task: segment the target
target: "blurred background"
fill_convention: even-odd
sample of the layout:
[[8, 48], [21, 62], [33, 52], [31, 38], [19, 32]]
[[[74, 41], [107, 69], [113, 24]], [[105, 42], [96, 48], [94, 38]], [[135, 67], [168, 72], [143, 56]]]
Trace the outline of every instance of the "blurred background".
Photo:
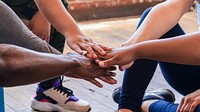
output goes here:
[[[70, 14], [74, 17], [78, 24], [81, 30], [95, 41], [104, 45], [109, 46], [115, 48], [120, 47], [122, 43], [126, 42], [131, 36], [134, 32], [138, 22], [142, 13], [146, 8], [151, 7], [166, 0], [69, 0], [69, 10]], [[112, 93], [115, 88], [121, 86], [123, 78], [123, 72], [117, 70], [117, 74], [116, 78], [119, 82], [115, 85], [109, 85], [104, 83], [104, 88], [99, 88], [83, 80], [74, 79], [70, 78], [65, 78], [64, 86], [65, 86], [73, 90], [75, 95], [79, 98], [83, 99], [89, 102], [92, 107], [92, 112], [114, 112], [117, 110], [117, 106], [112, 99]], [[9, 88], [5, 88], [5, 94], [6, 112], [33, 112], [30, 106], [30, 97], [35, 93], [36, 84], [32, 84], [32, 85]], [[194, 5], [188, 13], [184, 15], [180, 22], [181, 25], [187, 33], [198, 31], [197, 16]], [[177, 99], [176, 102], [180, 101], [182, 96], [171, 88], [166, 82], [163, 77], [158, 66], [155, 74], [147, 90], [153, 89], [164, 88], [168, 88], [172, 89], [175, 94]], [[66, 44], [65, 49], [65, 53], [71, 51]]]

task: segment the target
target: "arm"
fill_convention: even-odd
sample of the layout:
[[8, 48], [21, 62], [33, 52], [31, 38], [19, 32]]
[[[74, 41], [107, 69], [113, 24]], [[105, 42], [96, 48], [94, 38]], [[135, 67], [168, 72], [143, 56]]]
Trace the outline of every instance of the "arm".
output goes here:
[[166, 0], [168, 1], [159, 4], [152, 8], [152, 9], [145, 19], [141, 25], [138, 29], [126, 43], [125, 46], [127, 46], [140, 42], [148, 40], [157, 39], [159, 38], [176, 25], [185, 12], [187, 12], [192, 5], [194, 1], [195, 0]]
[[116, 49], [111, 52], [106, 54], [106, 56], [101, 58], [105, 59], [107, 60], [101, 61], [99, 63], [101, 67], [106, 67], [110, 66], [117, 65], [123, 66], [137, 59], [148, 59], [160, 61], [176, 63], [182, 64], [193, 65], [200, 65], [200, 49], [199, 45], [200, 39], [200, 33], [192, 33], [194, 34], [190, 34], [176, 37], [168, 39], [154, 40], [147, 41], [143, 42], [127, 47]]
[[[71, 58], [66, 56], [66, 60], [65, 58], [61, 58], [61, 55], [57, 55], [37, 52], [23, 48], [11, 45], [5, 44], [0, 44], [0, 49], [1, 47], [0, 54], [1, 58], [0, 59], [0, 76], [1, 82], [0, 80], [1, 86], [12, 86], [24, 84], [28, 84], [36, 82], [50, 78], [55, 77], [61, 74], [64, 74], [65, 72], [70, 70], [72, 68], [69, 66], [75, 65], [75, 64]], [[54, 69], [49, 69], [49, 68], [53, 68]]]
[[81, 32], [75, 21], [67, 11], [60, 0], [35, 0], [36, 3], [38, 7], [41, 12], [55, 28], [65, 36], [67, 44], [68, 44], [70, 48], [81, 54], [83, 54], [83, 50], [87, 51], [91, 56], [88, 57], [98, 58], [97, 57], [94, 51], [96, 51], [103, 55], [105, 55], [105, 51], [103, 50], [109, 50], [111, 49], [93, 42], [89, 37]]
[[200, 65], [200, 49], [199, 45], [200, 39], [200, 33], [194, 33], [192, 34], [191, 34], [180, 36], [174, 38], [168, 39], [156, 40], [144, 42], [135, 46], [138, 48], [136, 48], [138, 52], [137, 57], [140, 58], [150, 59], [155, 60], [169, 62], [182, 64], [195, 65]]
[[[60, 55], [45, 53], [41, 53], [30, 50], [24, 48], [6, 44], [0, 44], [0, 86], [7, 86], [5, 87], [12, 86], [21, 85], [33, 83], [43, 80], [45, 80], [63, 74], [66, 76], [70, 77], [83, 79], [88, 81], [102, 88], [102, 84], [98, 82], [95, 78], [99, 78], [101, 80], [110, 84], [115, 84], [116, 82], [117, 81], [112, 78], [116, 74], [110, 71], [116, 70], [113, 67], [104, 69], [101, 68], [92, 61], [84, 56], [70, 53], [66, 55]], [[54, 69], [49, 69], [49, 68], [53, 68]]]

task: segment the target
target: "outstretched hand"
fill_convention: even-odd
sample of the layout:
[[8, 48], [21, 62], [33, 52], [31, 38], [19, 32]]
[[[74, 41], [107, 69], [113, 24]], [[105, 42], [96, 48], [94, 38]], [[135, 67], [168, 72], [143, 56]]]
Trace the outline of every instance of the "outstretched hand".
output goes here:
[[[96, 61], [99, 65], [99, 66], [104, 68], [109, 67], [116, 65], [119, 65], [119, 69], [122, 70], [126, 69], [132, 66], [133, 62], [136, 58], [136, 56], [133, 50], [130, 50], [130, 47], [124, 47], [120, 48], [114, 49], [111, 51], [109, 51], [105, 54], [107, 55], [101, 56], [103, 55], [98, 55], [98, 57], [99, 57], [104, 60], [96, 60]], [[129, 64], [128, 66], [126, 65]]]
[[88, 58], [82, 55], [80, 55], [76, 53], [68, 53], [67, 55], [71, 57], [77, 64], [75, 67], [74, 65], [71, 71], [66, 73], [65, 76], [76, 78], [83, 79], [88, 81], [99, 87], [103, 87], [103, 86], [100, 82], [96, 80], [96, 78], [101, 80], [107, 83], [112, 84], [116, 84], [117, 81], [112, 77], [116, 76], [116, 73], [112, 72], [117, 69], [116, 68], [112, 66], [111, 66], [107, 68], [100, 68], [94, 61], [94, 60]]

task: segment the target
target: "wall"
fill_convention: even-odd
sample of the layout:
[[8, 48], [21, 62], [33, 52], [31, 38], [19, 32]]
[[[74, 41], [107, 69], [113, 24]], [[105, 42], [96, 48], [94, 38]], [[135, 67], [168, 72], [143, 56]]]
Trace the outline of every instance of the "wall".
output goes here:
[[146, 8], [151, 7], [165, 0], [69, 0], [69, 11], [74, 18], [79, 21], [97, 19], [109, 18], [118, 17], [122, 17], [129, 16], [140, 15]]

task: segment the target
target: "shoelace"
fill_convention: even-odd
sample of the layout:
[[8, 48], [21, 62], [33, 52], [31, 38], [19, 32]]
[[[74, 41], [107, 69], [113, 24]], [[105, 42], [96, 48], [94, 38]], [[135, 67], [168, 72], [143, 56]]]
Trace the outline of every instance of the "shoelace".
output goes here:
[[67, 97], [70, 96], [74, 96], [73, 93], [73, 91], [72, 90], [67, 88], [62, 85], [63, 81], [64, 83], [63, 79], [64, 81], [64, 76], [61, 76], [60, 79], [60, 83], [58, 88], [54, 88], [54, 90], [56, 90], [60, 92], [61, 94], [63, 91], [63, 95], [67, 95]]

